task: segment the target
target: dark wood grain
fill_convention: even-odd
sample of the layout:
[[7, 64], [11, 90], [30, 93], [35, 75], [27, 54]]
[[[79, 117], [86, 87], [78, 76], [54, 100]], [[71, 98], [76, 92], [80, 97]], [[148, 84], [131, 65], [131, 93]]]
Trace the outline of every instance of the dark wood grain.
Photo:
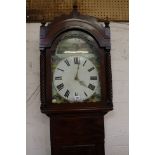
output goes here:
[[[84, 113], [86, 114], [82, 114], [76, 115], [77, 114], [61, 115], [56, 115], [50, 118], [51, 126], [51, 143], [55, 145], [51, 147], [55, 150], [54, 155], [63, 154], [61, 155], [66, 155], [70, 154], [75, 155], [72, 153], [83, 155], [87, 154], [90, 155], [104, 155], [104, 121], [102, 113], [95, 113], [91, 115], [89, 114], [91, 113]], [[54, 146], [56, 146], [56, 151], [54, 147]], [[60, 129], [61, 127], [61, 131], [60, 133]]]
[[45, 91], [46, 87], [45, 85], [46, 83], [46, 79], [45, 66], [45, 62], [46, 58], [45, 55], [45, 51], [41, 50], [40, 57], [40, 90], [41, 94], [40, 92], [40, 98], [42, 105], [46, 103], [46, 89]]

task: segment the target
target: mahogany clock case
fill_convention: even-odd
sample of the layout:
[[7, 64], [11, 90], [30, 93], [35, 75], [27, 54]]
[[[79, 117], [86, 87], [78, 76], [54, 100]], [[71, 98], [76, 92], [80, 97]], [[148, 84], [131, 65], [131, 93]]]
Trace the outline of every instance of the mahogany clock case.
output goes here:
[[[41, 99], [41, 111], [50, 117], [50, 128], [51, 150], [51, 155], [105, 155], [104, 146], [104, 114], [113, 109], [112, 96], [112, 83], [111, 68], [110, 45], [110, 30], [109, 23], [106, 19], [104, 23], [105, 25], [97, 22], [97, 20], [93, 17], [81, 15], [75, 7], [73, 11], [70, 15], [64, 15], [60, 17], [55, 18], [51, 23], [47, 25], [44, 21], [40, 28], [40, 77]], [[53, 62], [51, 60], [52, 56], [55, 52], [58, 44], [64, 34], [70, 31], [74, 31], [83, 32], [91, 36], [96, 41], [91, 45], [96, 47], [99, 57], [98, 61], [100, 66], [99, 76], [101, 88], [101, 100], [97, 102], [80, 102], [70, 103], [66, 101], [65, 103], [59, 104], [52, 103], [52, 73], [51, 66]], [[80, 39], [84, 36], [79, 35]]]
[[[46, 26], [45, 22], [43, 22], [40, 28], [40, 76], [41, 98], [41, 111], [49, 116], [53, 113], [72, 112], [81, 111], [101, 111], [105, 113], [113, 109], [112, 98], [112, 83], [111, 68], [110, 45], [110, 31], [109, 22], [105, 19], [105, 26], [102, 24], [97, 22], [97, 20], [93, 17], [81, 15], [77, 10], [73, 10], [73, 12], [69, 15], [65, 15], [55, 18], [51, 23]], [[56, 51], [56, 47], [61, 39], [64, 33], [74, 30], [84, 32], [93, 37], [96, 43], [92, 43], [97, 49], [98, 54], [99, 58], [100, 69], [99, 76], [101, 87], [101, 101], [96, 102], [92, 103], [82, 102], [72, 104], [68, 102], [61, 104], [53, 104], [52, 101], [52, 74], [51, 67], [52, 63], [51, 58]], [[79, 37], [83, 38], [83, 36], [79, 34]]]

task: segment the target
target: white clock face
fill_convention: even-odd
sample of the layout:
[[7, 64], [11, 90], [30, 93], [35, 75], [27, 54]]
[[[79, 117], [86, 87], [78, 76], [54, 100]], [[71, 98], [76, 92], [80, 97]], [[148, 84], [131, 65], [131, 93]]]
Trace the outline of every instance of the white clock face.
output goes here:
[[53, 76], [54, 86], [60, 96], [71, 102], [74, 102], [79, 101], [77, 102], [83, 101], [91, 97], [95, 92], [99, 82], [99, 78], [97, 70], [94, 64], [88, 59], [84, 57], [80, 56], [71, 56], [69, 57], [64, 59], [60, 61], [55, 70]]

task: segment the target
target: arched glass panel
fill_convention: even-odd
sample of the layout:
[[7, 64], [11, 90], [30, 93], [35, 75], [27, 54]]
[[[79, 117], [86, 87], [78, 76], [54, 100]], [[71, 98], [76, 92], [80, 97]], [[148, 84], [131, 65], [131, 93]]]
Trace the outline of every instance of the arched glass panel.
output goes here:
[[63, 33], [61, 36], [60, 35], [58, 41], [54, 55], [52, 55], [52, 69], [53, 73], [52, 74], [53, 78], [52, 85], [52, 103], [63, 103], [70, 102], [74, 103], [85, 102], [96, 102], [101, 100], [100, 80], [99, 75], [100, 67], [99, 63], [98, 46], [96, 42], [93, 37], [92, 37], [88, 34], [84, 32], [75, 30], [74, 30]]

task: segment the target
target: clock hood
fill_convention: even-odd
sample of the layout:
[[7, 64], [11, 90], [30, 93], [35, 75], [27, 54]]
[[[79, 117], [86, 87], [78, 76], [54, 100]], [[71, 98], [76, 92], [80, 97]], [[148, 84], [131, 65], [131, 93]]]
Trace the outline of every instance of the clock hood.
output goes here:
[[97, 42], [99, 46], [108, 49], [110, 49], [110, 32], [109, 21], [106, 19], [104, 22], [105, 25], [102, 24], [104, 23], [98, 23], [96, 18], [92, 17], [93, 16], [81, 15], [78, 11], [76, 7], [74, 7], [72, 12], [68, 15], [64, 15], [57, 17], [50, 23], [46, 25], [46, 21], [42, 22], [42, 24], [40, 28], [40, 49], [42, 50], [45, 48], [50, 48], [54, 39], [58, 36], [64, 32], [75, 29], [78, 30], [84, 31], [94, 37], [94, 38]]

